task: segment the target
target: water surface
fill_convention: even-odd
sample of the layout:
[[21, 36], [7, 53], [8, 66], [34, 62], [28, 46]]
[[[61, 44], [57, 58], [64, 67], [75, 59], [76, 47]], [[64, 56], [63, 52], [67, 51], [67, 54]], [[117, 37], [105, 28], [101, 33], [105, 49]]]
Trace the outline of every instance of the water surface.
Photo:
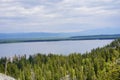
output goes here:
[[79, 40], [77, 41], [61, 41], [45, 42], [31, 42], [17, 43], [1, 44], [0, 45], [0, 57], [5, 57], [3, 56], [11, 57], [15, 55], [22, 55], [26, 54], [28, 57], [28, 55], [32, 55], [36, 53], [49, 54], [49, 53], [58, 54], [68, 55], [68, 54], [76, 52], [77, 53], [81, 53], [90, 52], [93, 48], [102, 47], [112, 42], [114, 40]]

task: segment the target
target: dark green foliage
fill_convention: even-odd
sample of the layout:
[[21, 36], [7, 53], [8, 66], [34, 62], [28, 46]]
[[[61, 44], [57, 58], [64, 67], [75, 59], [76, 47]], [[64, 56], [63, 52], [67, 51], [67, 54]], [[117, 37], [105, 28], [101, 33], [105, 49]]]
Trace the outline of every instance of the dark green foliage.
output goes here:
[[7, 74], [21, 80], [62, 80], [66, 79], [77, 80], [120, 80], [120, 39], [113, 41], [111, 44], [106, 46], [102, 48], [93, 49], [90, 53], [80, 54], [74, 53], [67, 56], [62, 55], [48, 54], [49, 55], [42, 54], [38, 54], [31, 56], [30, 54], [29, 58], [26, 58], [26, 55], [17, 57], [18, 56], [13, 57], [12, 61], [9, 59], [5, 58], [1, 58], [0, 61], [0, 72], [3, 73], [4, 73], [5, 68], [5, 64], [6, 60], [8, 61], [7, 68]]

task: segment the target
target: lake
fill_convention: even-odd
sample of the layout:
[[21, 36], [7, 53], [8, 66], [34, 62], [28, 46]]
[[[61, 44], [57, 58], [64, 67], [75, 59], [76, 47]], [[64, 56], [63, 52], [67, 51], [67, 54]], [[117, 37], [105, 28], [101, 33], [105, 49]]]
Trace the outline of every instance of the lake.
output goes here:
[[114, 40], [79, 40], [77, 41], [60, 41], [44, 42], [29, 42], [17, 43], [1, 44], [0, 45], [0, 57], [11, 57], [15, 55], [22, 55], [26, 54], [28, 57], [28, 55], [32, 55], [36, 53], [49, 54], [49, 53], [58, 54], [68, 55], [68, 54], [76, 52], [76, 53], [80, 53], [82, 54], [86, 52], [90, 52], [93, 48], [102, 47], [112, 42]]

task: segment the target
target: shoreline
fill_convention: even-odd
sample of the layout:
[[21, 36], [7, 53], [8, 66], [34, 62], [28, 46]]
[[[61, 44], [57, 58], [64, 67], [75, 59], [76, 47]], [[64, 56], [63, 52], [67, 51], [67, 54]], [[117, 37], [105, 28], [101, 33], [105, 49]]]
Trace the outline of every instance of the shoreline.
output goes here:
[[105, 40], [118, 39], [116, 38], [95, 38], [93, 39], [52, 39], [40, 40], [41, 39], [37, 40], [38, 39], [34, 40], [4, 40], [0, 41], [0, 44], [5, 44], [14, 43], [18, 43], [31, 42], [52, 42], [57, 41], [55, 42], [62, 41], [73, 41], [86, 40]]

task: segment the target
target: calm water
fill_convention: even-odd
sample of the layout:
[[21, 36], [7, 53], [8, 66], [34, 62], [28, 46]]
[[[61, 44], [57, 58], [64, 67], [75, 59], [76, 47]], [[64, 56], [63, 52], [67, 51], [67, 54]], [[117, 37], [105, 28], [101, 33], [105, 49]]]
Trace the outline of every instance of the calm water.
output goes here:
[[90, 51], [94, 48], [101, 47], [106, 45], [113, 41], [114, 40], [82, 40], [78, 41], [62, 41], [46, 42], [34, 42], [18, 43], [2, 44], [0, 44], [0, 57], [5, 57], [3, 56], [11, 57], [15, 55], [15, 54], [18, 55], [25, 55], [23, 54], [31, 55], [37, 53], [49, 54], [50, 53], [58, 54], [62, 54], [66, 55], [74, 52], [81, 53], [85, 53], [87, 51], [89, 52]]

